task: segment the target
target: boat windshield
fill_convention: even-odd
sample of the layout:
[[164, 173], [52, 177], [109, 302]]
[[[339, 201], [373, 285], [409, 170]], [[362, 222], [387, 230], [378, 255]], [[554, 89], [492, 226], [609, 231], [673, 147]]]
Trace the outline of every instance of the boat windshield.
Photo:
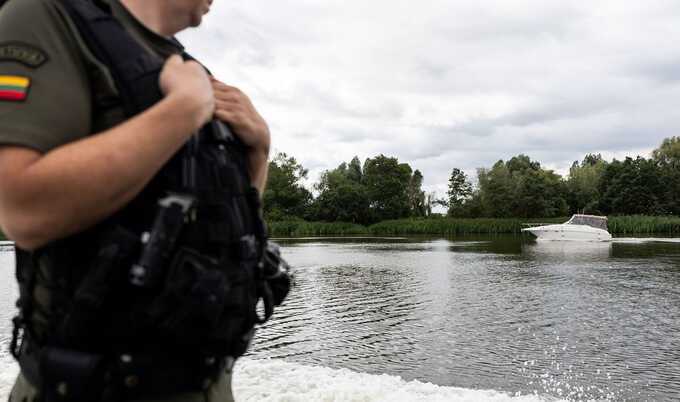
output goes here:
[[582, 215], [573, 215], [572, 218], [565, 224], [581, 225], [585, 225], [599, 229], [608, 230], [607, 225], [607, 218], [602, 216]]

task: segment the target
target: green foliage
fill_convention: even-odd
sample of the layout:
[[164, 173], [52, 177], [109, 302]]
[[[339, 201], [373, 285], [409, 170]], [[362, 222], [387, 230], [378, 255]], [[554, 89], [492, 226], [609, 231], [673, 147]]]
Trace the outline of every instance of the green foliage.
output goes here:
[[357, 158], [355, 158], [348, 166], [344, 163], [334, 170], [323, 172], [320, 181], [315, 187], [319, 194], [314, 203], [314, 213], [315, 219], [331, 222], [340, 221], [355, 223], [367, 223], [369, 219], [369, 206], [370, 200], [366, 188], [361, 182], [362, 173], [359, 168], [358, 172], [353, 164]]
[[608, 225], [610, 233], [626, 235], [629, 234], [659, 234], [676, 235], [680, 233], [680, 217], [666, 216], [648, 216], [634, 215], [632, 216], [616, 216], [609, 218]]
[[652, 156], [653, 160], [659, 164], [672, 166], [676, 168], [680, 168], [680, 137], [673, 136], [669, 138], [664, 139], [660, 147], [653, 151]]
[[599, 205], [600, 196], [599, 187], [603, 172], [607, 165], [600, 154], [596, 155], [588, 154], [581, 163], [575, 161], [570, 169], [569, 177], [566, 183], [568, 191], [568, 201], [571, 213], [600, 214]]
[[617, 214], [634, 215], [639, 214], [652, 215], [666, 213], [663, 209], [663, 200], [664, 188], [658, 166], [654, 161], [639, 157], [635, 159], [629, 157], [622, 161], [615, 160], [606, 166], [603, 172], [599, 187], [600, 196], [600, 210], [606, 214]]
[[364, 224], [369, 224], [378, 220], [414, 216], [425, 216], [428, 212], [427, 198], [422, 189], [423, 176], [419, 170], [413, 172], [408, 164], [399, 163], [397, 159], [380, 155], [374, 158], [365, 160], [363, 168], [357, 156], [348, 163], [342, 163], [335, 169], [324, 172], [315, 187], [318, 195], [314, 201], [309, 216], [318, 221], [334, 222], [339, 221]]
[[501, 159], [490, 169], [478, 169], [478, 176], [479, 193], [475, 196], [476, 209], [480, 210], [482, 216], [501, 218], [520, 217], [525, 218], [561, 216], [567, 214], [568, 208], [565, 198], [566, 188], [561, 177], [552, 171], [542, 169], [539, 163], [531, 160], [526, 155], [519, 155], [512, 158], [506, 163]]
[[[367, 227], [350, 223], [338, 222], [333, 223], [296, 221], [274, 222], [270, 223], [269, 228], [271, 236], [311, 236], [356, 235], [394, 236], [405, 235], [440, 235], [445, 236], [471, 234], [520, 234], [524, 223], [561, 223], [569, 219], [565, 217], [534, 219], [496, 219], [490, 218], [468, 219], [460, 219], [436, 216], [428, 218], [413, 218], [385, 221]], [[639, 234], [657, 234], [676, 235], [680, 233], [680, 217], [648, 216], [641, 216], [617, 216], [609, 219], [609, 229], [612, 234], [624, 235]]]
[[453, 216], [464, 216], [464, 203], [469, 200], [473, 193], [472, 186], [464, 172], [457, 168], [453, 168], [449, 179], [447, 195], [448, 197], [447, 203], [449, 208], [448, 211], [448, 215]]
[[397, 158], [387, 157], [382, 154], [374, 158], [365, 160], [363, 171], [363, 181], [370, 199], [369, 211], [372, 222], [402, 218], [410, 215], [410, 210], [408, 189], [411, 178], [412, 170], [408, 164], [400, 164]]
[[288, 237], [307, 236], [349, 235], [365, 235], [369, 233], [366, 227], [361, 225], [343, 222], [331, 222], [333, 223], [321, 222], [289, 221], [282, 221], [278, 222], [269, 222], [269, 232], [270, 236], [284, 236]]
[[680, 215], [680, 137], [672, 137], [664, 140], [662, 144], [658, 149], [654, 150], [652, 156], [660, 171], [661, 181], [664, 185], [664, 188], [661, 205], [661, 209], [669, 213]]
[[422, 190], [423, 176], [419, 170], [415, 170], [409, 181], [408, 192], [409, 208], [411, 212], [411, 216], [420, 217], [426, 216], [428, 213], [428, 209], [426, 206], [426, 196], [424, 191]]
[[441, 219], [419, 219], [393, 220], [381, 222], [373, 225], [368, 228], [373, 235], [401, 235], [424, 234], [449, 235], [472, 234], [489, 234], [512, 233], [519, 234], [522, 227], [522, 221], [517, 219], [494, 219], [490, 218], [468, 219], [445, 218]]
[[606, 162], [600, 154], [588, 154], [579, 162], [574, 162], [566, 179], [524, 155], [517, 155], [506, 161], [500, 160], [491, 167], [477, 169], [477, 185], [473, 188], [465, 174], [460, 169], [452, 168], [446, 199], [438, 199], [434, 193], [425, 193], [422, 188], [424, 178], [421, 172], [393, 157], [381, 155], [365, 160], [364, 164], [356, 157], [332, 170], [324, 172], [320, 180], [314, 187], [319, 195], [315, 198], [301, 185], [308, 172], [293, 158], [281, 153], [270, 163], [270, 181], [264, 197], [266, 217], [274, 221], [287, 221], [302, 218], [315, 221], [344, 222], [363, 225], [396, 219], [432, 217], [432, 208], [439, 205], [448, 207], [448, 216], [457, 218], [540, 219], [563, 216], [573, 213], [586, 213], [608, 215], [680, 215], [680, 137], [672, 137], [665, 140], [649, 160], [641, 157]]
[[263, 205], [265, 217], [270, 220], [280, 220], [289, 217], [305, 217], [309, 209], [312, 199], [311, 193], [301, 183], [307, 176], [308, 171], [301, 166], [294, 157], [289, 157], [284, 153], [278, 153], [269, 164], [269, 174], [267, 187], [263, 196]]

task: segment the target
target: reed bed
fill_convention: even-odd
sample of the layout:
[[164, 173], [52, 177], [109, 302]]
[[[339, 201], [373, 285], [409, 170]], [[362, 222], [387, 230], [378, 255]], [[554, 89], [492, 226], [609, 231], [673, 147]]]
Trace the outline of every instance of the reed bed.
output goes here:
[[610, 217], [608, 222], [609, 230], [612, 234], [662, 234], [669, 235], [680, 234], [680, 217], [674, 216], [650, 216], [635, 215], [631, 216], [616, 216]]
[[545, 223], [560, 222], [564, 221], [564, 218], [552, 219], [530, 220], [522, 219], [497, 219], [489, 218], [467, 219], [444, 218], [440, 219], [409, 219], [380, 222], [369, 227], [369, 231], [373, 234], [378, 235], [434, 234], [441, 235], [488, 234], [520, 234], [523, 227], [522, 223], [534, 221], [535, 222], [539, 221]]
[[[442, 235], [447, 236], [471, 234], [520, 234], [525, 223], [561, 223], [566, 221], [568, 217], [553, 218], [526, 219], [518, 218], [499, 219], [493, 218], [460, 219], [456, 218], [416, 218], [385, 221], [368, 226], [349, 223], [337, 222], [332, 223], [297, 221], [273, 222], [269, 224], [270, 234], [274, 236], [315, 236], [338, 235], [374, 235], [378, 236], [393, 235]], [[609, 218], [609, 231], [613, 234], [619, 235], [640, 234], [650, 234], [669, 235], [680, 234], [680, 217], [668, 216], [615, 216]]]
[[[567, 217], [560, 218], [526, 219], [502, 219], [486, 218], [468, 219], [446, 218], [421, 218], [393, 220], [381, 222], [367, 227], [362, 225], [343, 222], [310, 222], [299, 220], [291, 221], [269, 222], [269, 235], [274, 236], [294, 237], [299, 236], [362, 235], [445, 235], [483, 234], [520, 234], [524, 223], [560, 223], [566, 221]], [[634, 215], [632, 216], [613, 216], [608, 219], [609, 230], [612, 234], [619, 235], [648, 234], [673, 235], [680, 235], [680, 216], [650, 216]], [[0, 231], [0, 240], [6, 240], [4, 234]]]
[[347, 235], [365, 235], [369, 233], [366, 227], [361, 225], [343, 222], [331, 222], [333, 223], [321, 222], [291, 221], [285, 221], [283, 222], [269, 222], [269, 234], [272, 236], [284, 236], [288, 237], [309, 236]]

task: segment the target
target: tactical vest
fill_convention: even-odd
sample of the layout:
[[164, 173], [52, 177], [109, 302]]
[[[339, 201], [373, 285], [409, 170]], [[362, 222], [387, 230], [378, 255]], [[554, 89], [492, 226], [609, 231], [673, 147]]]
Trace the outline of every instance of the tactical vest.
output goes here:
[[[17, 343], [18, 333], [22, 330], [31, 350], [74, 350], [125, 363], [132, 356], [143, 355], [158, 358], [171, 352], [180, 359], [197, 357], [214, 362], [227, 356], [238, 357], [246, 351], [256, 325], [271, 316], [274, 302], [262, 271], [266, 240], [258, 192], [252, 187], [248, 173], [245, 146], [220, 123], [214, 122], [205, 126], [164, 166], [141, 193], [119, 212], [87, 231], [52, 243], [34, 252], [16, 249], [17, 274], [20, 290], [20, 316], [15, 319], [15, 339], [11, 348], [22, 364], [22, 370], [44, 372], [44, 368], [31, 368], [36, 358], [23, 365], [21, 355], [36, 353]], [[120, 95], [121, 106], [129, 119], [162, 100], [158, 82], [164, 61], [146, 51], [111, 14], [106, 5], [96, 0], [60, 0], [95, 57], [109, 68]], [[131, 270], [147, 245], [142, 240], [158, 222], [159, 200], [170, 194], [186, 195], [195, 199], [172, 250], [161, 250], [165, 258], [163, 273], [155, 284], [140, 287], [131, 283]], [[255, 307], [263, 299], [266, 311], [264, 319], [259, 317]]]

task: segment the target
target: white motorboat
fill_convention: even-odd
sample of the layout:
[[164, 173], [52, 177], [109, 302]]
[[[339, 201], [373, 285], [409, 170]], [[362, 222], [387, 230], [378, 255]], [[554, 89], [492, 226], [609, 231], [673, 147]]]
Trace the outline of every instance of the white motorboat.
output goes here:
[[575, 214], [566, 222], [562, 224], [551, 224], [532, 227], [522, 229], [523, 232], [529, 232], [535, 236], [537, 240], [544, 241], [587, 241], [591, 242], [602, 241], [611, 241], [612, 237], [607, 228], [607, 217], [590, 215]]

